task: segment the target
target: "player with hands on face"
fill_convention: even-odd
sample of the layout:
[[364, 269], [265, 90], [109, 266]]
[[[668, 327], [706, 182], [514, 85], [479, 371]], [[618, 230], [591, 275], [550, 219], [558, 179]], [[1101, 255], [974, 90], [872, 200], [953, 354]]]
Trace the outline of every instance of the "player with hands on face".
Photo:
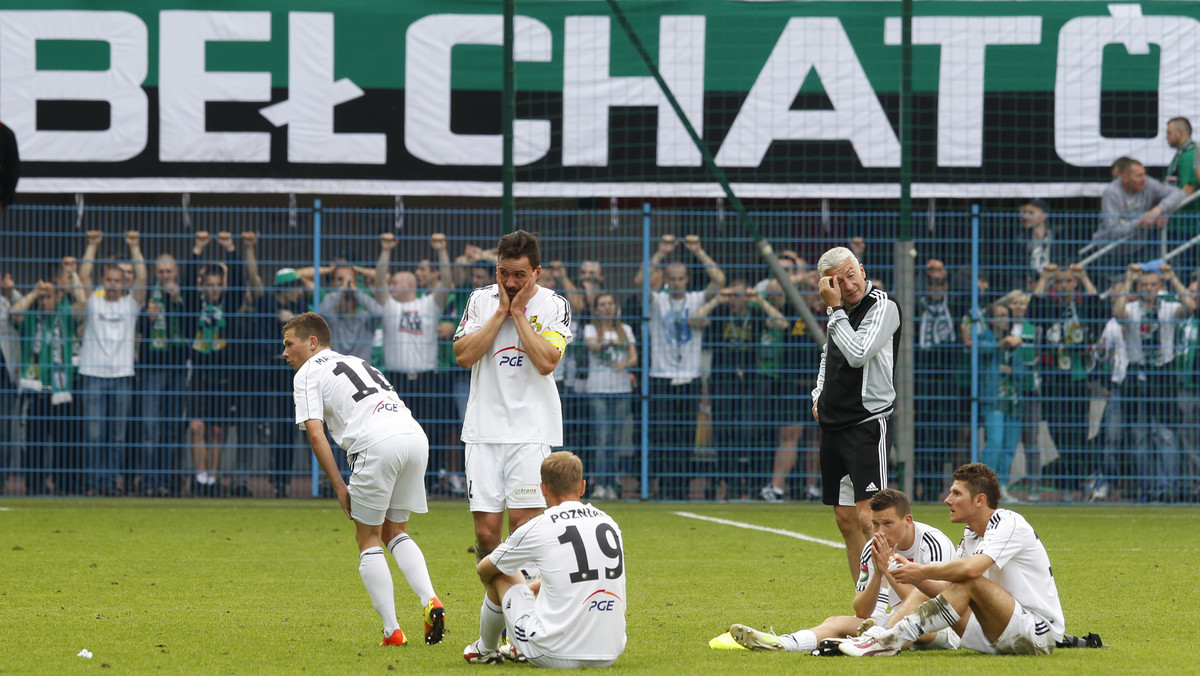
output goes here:
[[[860, 570], [853, 602], [854, 615], [829, 617], [816, 627], [784, 635], [775, 635], [740, 624], [730, 626], [731, 637], [742, 646], [752, 650], [797, 651], [808, 652], [815, 651], [823, 641], [857, 635], [862, 628], [885, 624], [892, 609], [897, 608], [917, 590], [922, 592], [913, 597], [923, 599], [938, 592], [945, 585], [936, 583], [916, 587], [898, 582], [892, 575], [897, 566], [895, 558], [922, 563], [946, 562], [953, 556], [954, 548], [949, 538], [936, 528], [913, 520], [909, 501], [903, 492], [893, 489], [885, 489], [874, 494], [870, 501], [874, 534], [860, 552]], [[916, 643], [919, 649], [955, 649], [959, 639], [951, 630], [921, 636]]]
[[[496, 283], [472, 291], [454, 338], [454, 352], [459, 366], [471, 369], [471, 383], [461, 437], [464, 442], [468, 499], [475, 532], [475, 552], [478, 559], [484, 558], [500, 544], [504, 512], [507, 508], [510, 534], [547, 505], [539, 488], [541, 463], [550, 453], [550, 449], [563, 443], [562, 406], [552, 373], [572, 337], [570, 305], [564, 297], [539, 285], [541, 252], [538, 236], [519, 229], [502, 237], [497, 248]], [[481, 616], [500, 614], [500, 608], [485, 596]]]
[[469, 298], [455, 335], [454, 350], [459, 365], [472, 370], [471, 388], [462, 433], [466, 449], [468, 495], [475, 524], [477, 557], [482, 558], [499, 544], [504, 509], [508, 507], [510, 532], [544, 508], [545, 503], [537, 489], [539, 465], [553, 447], [562, 445], [561, 403], [551, 374], [571, 339], [571, 309], [565, 298], [540, 286], [540, 246], [536, 235], [519, 230], [500, 238], [495, 284], [476, 289]]
[[1050, 654], [1063, 637], [1065, 622], [1049, 557], [1037, 533], [1021, 514], [999, 507], [999, 482], [994, 470], [978, 462], [960, 466], [954, 473], [954, 482], [944, 502], [949, 509], [951, 522], [965, 524], [964, 534], [953, 559], [938, 563], [909, 561], [899, 556], [893, 556], [896, 566], [890, 574], [897, 582], [916, 586], [924, 596], [912, 596], [889, 618], [886, 627], [871, 628], [861, 637], [840, 643], [839, 651], [852, 656], [894, 656], [924, 633], [951, 630], [961, 637], [961, 647], [987, 654]]

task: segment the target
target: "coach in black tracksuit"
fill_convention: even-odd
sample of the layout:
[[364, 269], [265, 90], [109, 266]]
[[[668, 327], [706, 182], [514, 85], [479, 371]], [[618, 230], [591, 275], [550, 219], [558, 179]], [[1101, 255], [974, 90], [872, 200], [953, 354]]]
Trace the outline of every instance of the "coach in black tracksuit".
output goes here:
[[[892, 444], [888, 421], [895, 401], [894, 368], [901, 332], [901, 312], [895, 299], [867, 281], [864, 268], [849, 249], [838, 247], [828, 251], [818, 260], [819, 292], [829, 309], [828, 338], [822, 356], [816, 386], [812, 393], [813, 413], [821, 428], [820, 457], [824, 504], [834, 506], [836, 521], [845, 541], [852, 578], [858, 580], [861, 552], [873, 533], [869, 500], [873, 494], [887, 487], [888, 455]], [[848, 475], [853, 488], [854, 507], [839, 502], [842, 479]]]

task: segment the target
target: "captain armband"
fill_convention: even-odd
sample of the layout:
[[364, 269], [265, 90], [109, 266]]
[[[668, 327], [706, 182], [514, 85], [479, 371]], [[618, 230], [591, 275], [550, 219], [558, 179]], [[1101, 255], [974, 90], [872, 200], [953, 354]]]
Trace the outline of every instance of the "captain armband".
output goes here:
[[540, 335], [554, 346], [561, 354], [565, 351], [566, 343], [567, 345], [565, 338], [558, 332], [551, 330], [545, 330]]

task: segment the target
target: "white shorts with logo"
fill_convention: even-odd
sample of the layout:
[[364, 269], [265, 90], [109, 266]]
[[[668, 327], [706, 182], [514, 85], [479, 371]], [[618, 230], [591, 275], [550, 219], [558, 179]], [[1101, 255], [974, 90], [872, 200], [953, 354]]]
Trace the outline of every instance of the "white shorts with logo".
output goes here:
[[423, 513], [428, 512], [424, 482], [429, 453], [428, 439], [422, 431], [392, 436], [348, 455], [347, 460], [351, 473], [348, 487], [352, 519], [366, 525], [381, 525], [386, 520], [399, 523], [407, 521], [411, 512]]
[[580, 660], [551, 657], [543, 653], [542, 649], [527, 640], [536, 633], [540, 627], [535, 610], [535, 596], [529, 585], [519, 584], [509, 588], [502, 600], [502, 606], [509, 641], [516, 649], [519, 654], [525, 656], [531, 664], [538, 667], [559, 669], [604, 668], [612, 665], [616, 659], [604, 660]]
[[1014, 600], [1014, 611], [1007, 626], [999, 638], [994, 642], [989, 640], [973, 614], [969, 619], [963, 635], [960, 647], [982, 653], [993, 654], [1032, 654], [1043, 655], [1052, 653], [1056, 645], [1056, 639], [1051, 631], [1049, 621], [1026, 609]]
[[549, 444], [533, 443], [512, 444], [466, 443], [465, 452], [469, 507], [471, 512], [499, 513], [504, 511], [505, 507], [522, 509], [545, 508], [546, 504], [540, 489], [540, 468], [542, 461], [551, 453]]

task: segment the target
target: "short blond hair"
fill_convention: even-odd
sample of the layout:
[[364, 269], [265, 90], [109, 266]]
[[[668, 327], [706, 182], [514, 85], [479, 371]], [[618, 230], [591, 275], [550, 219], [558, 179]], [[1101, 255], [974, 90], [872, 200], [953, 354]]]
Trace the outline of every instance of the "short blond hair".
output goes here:
[[570, 451], [557, 451], [550, 454], [541, 464], [541, 480], [552, 493], [561, 498], [578, 498], [581, 493], [581, 483], [583, 479], [583, 467], [581, 459]]

